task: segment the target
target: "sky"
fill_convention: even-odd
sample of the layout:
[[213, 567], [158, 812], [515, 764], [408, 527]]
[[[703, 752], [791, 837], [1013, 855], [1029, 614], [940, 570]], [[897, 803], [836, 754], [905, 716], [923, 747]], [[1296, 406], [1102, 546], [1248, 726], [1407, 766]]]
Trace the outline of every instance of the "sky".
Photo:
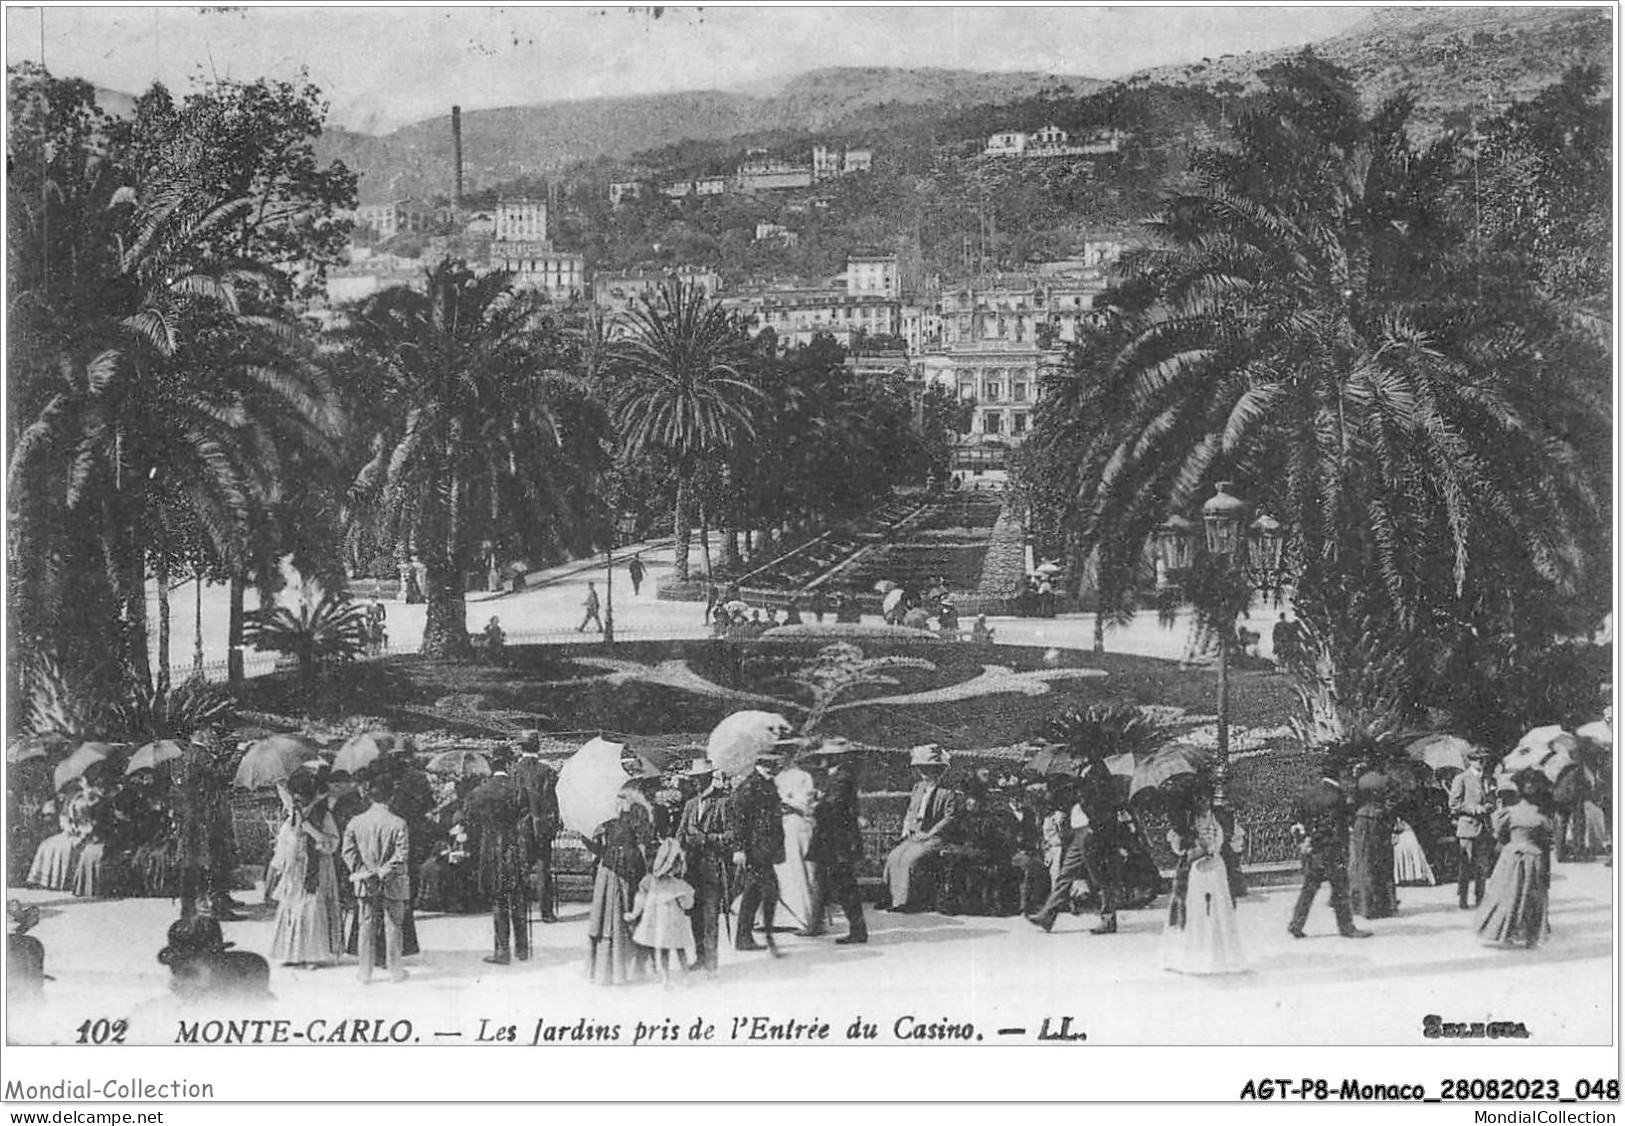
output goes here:
[[1028, 71], [1113, 78], [1150, 66], [1309, 42], [1350, 28], [1372, 10], [1368, 7], [1176, 6], [1124, 4], [1110, 6], [804, 7], [732, 6], [633, 8], [622, 5], [470, 7], [416, 6], [154, 6], [6, 8], [6, 62], [43, 59], [54, 75], [85, 77], [104, 88], [137, 94], [157, 79], [182, 92], [195, 76], [292, 78], [303, 68], [332, 101], [331, 123], [376, 133], [438, 114], [453, 102], [472, 109], [602, 96], [774, 84], [802, 71], [835, 66], [945, 67], [992, 71]]

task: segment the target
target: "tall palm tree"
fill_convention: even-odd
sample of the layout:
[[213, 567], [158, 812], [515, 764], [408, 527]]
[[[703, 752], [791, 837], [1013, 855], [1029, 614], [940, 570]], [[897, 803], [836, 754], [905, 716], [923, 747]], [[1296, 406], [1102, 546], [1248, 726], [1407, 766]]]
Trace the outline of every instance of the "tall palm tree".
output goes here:
[[1198, 188], [1174, 197], [1146, 226], [1155, 244], [1124, 259], [1120, 284], [1101, 302], [1111, 323], [1077, 374], [1087, 385], [1079, 403], [1121, 404], [1082, 424], [1079, 442], [1089, 469], [1078, 494], [1090, 546], [1143, 538], [1168, 511], [1194, 504], [1217, 479], [1239, 480], [1290, 527], [1301, 613], [1327, 627], [1380, 610], [1397, 630], [1422, 639], [1452, 615], [1461, 620], [1541, 591], [1573, 592], [1602, 555], [1593, 528], [1605, 524], [1606, 477], [1596, 474], [1608, 424], [1606, 362], [1571, 337], [1515, 271], [1496, 271], [1471, 244], [1462, 204], [1462, 158], [1451, 140], [1418, 149], [1404, 133], [1410, 103], [1398, 98], [1367, 119], [1346, 74], [1310, 57], [1266, 72], [1262, 105], [1238, 124], [1236, 148], [1198, 160]]
[[562, 340], [540, 318], [541, 301], [535, 294], [514, 289], [506, 273], [477, 274], [462, 262], [446, 261], [427, 272], [425, 293], [403, 288], [382, 292], [358, 306], [346, 335], [352, 355], [367, 371], [372, 438], [369, 457], [360, 469], [352, 491], [358, 515], [372, 524], [382, 541], [420, 558], [427, 570], [427, 615], [422, 652], [436, 657], [467, 652], [465, 581], [484, 541], [504, 538], [534, 545], [559, 542], [588, 522], [592, 477], [602, 470], [602, 421], [575, 380], [550, 365], [563, 351]]
[[[40, 320], [61, 335], [37, 335], [35, 357], [55, 360], [33, 368], [27, 388], [29, 418], [13, 446], [8, 472], [13, 515], [12, 559], [50, 557], [51, 545], [35, 533], [49, 529], [51, 508], [94, 530], [106, 579], [118, 605], [123, 664], [139, 682], [149, 679], [145, 581], [148, 559], [155, 558], [162, 581], [167, 561], [160, 532], [166, 513], [183, 510], [205, 530], [218, 557], [241, 567], [254, 516], [277, 495], [280, 441], [291, 436], [315, 444], [336, 433], [337, 421], [318, 376], [290, 350], [298, 335], [284, 322], [252, 311], [250, 294], [267, 276], [250, 263], [217, 260], [205, 248], [222, 228], [235, 222], [247, 201], [220, 201], [177, 181], [147, 185], [140, 194], [99, 174], [81, 195], [105, 195], [99, 222], [83, 231], [88, 271], [77, 291], [40, 307]], [[43, 590], [56, 585], [36, 567]]]
[[668, 458], [675, 470], [677, 488], [673, 516], [675, 546], [673, 578], [679, 582], [687, 581], [692, 526], [691, 499], [694, 481], [702, 466], [712, 466], [738, 439], [752, 435], [763, 394], [744, 377], [739, 366], [746, 350], [742, 332], [730, 316], [697, 286], [674, 280], [640, 301], [628, 314], [628, 335], [616, 345], [611, 412], [627, 453]]

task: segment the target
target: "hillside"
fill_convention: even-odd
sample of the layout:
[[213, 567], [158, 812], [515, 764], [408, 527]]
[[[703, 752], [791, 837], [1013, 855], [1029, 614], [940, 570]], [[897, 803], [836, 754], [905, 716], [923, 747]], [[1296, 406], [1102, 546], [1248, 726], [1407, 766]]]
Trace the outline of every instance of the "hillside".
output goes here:
[[[1096, 79], [1028, 73], [987, 74], [968, 71], [878, 68], [838, 68], [801, 74], [772, 91], [704, 91], [553, 103], [463, 113], [466, 184], [472, 189], [516, 178], [553, 173], [567, 165], [603, 157], [618, 159], [685, 140], [710, 141], [769, 131], [826, 131], [858, 120], [923, 106], [935, 113], [1020, 99], [1048, 90], [1084, 94], [1104, 85]], [[380, 138], [332, 128], [322, 140], [321, 156], [340, 159], [360, 173], [362, 202], [450, 192], [451, 142], [448, 105], [446, 116], [410, 125]]]
[[[1486, 6], [1465, 8], [1397, 8], [1380, 10], [1345, 32], [1313, 44], [1317, 54], [1351, 71], [1369, 106], [1407, 88], [1418, 98], [1416, 121], [1426, 129], [1458, 123], [1465, 117], [1489, 115], [1558, 81], [1571, 65], [1598, 65], [1611, 84], [1613, 35], [1611, 12], [1604, 8], [1552, 8]], [[1213, 89], [1230, 82], [1247, 89], [1258, 87], [1257, 72], [1293, 56], [1292, 49], [1227, 56], [1140, 71], [1128, 80], [1132, 83], [1206, 86]]]

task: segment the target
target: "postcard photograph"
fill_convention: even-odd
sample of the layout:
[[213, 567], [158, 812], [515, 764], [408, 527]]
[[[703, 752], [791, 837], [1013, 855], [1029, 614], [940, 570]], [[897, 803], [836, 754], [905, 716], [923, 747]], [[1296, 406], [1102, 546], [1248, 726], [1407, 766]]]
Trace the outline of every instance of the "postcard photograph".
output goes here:
[[[478, 1047], [1269, 1048], [1495, 1052], [1496, 1068], [1420, 1063], [1427, 1084], [1399, 1095], [1346, 1069], [1356, 1098], [1618, 1100], [1614, 707], [1614, 5], [1363, 7], [6, 7], [6, 1039], [11, 1048], [439, 1048], [390, 1060], [425, 1091]], [[1523, 1051], [1590, 1047], [1585, 1072], [1505, 1066]], [[170, 1098], [138, 1081], [65, 1099]], [[644, 1097], [577, 1075], [578, 1097]]]

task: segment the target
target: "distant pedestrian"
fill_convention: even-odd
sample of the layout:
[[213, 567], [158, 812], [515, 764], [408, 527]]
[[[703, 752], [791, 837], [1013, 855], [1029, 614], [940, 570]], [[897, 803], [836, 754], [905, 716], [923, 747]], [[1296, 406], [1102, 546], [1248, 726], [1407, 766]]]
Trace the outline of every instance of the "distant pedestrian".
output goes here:
[[646, 572], [639, 555], [635, 553], [628, 564], [628, 572], [633, 589], [634, 596], [638, 596], [640, 592], [640, 587]]
[[1275, 663], [1280, 666], [1287, 666], [1295, 663], [1301, 651], [1301, 627], [1298, 622], [1289, 620], [1283, 611], [1272, 629], [1272, 645]]
[[786, 606], [786, 615], [783, 624], [787, 626], [804, 624], [803, 622], [797, 598], [792, 598]]
[[815, 589], [810, 596], [810, 609], [817, 623], [823, 623], [827, 607], [827, 601], [825, 593], [820, 589]]
[[705, 585], [705, 621], [715, 624], [716, 618], [716, 612], [720, 607], [719, 599], [720, 593], [718, 586], [713, 582], [707, 581]]
[[506, 635], [502, 627], [498, 616], [492, 616], [483, 630], [483, 636], [488, 655], [493, 657], [500, 656], [505, 644]]
[[600, 633], [604, 632], [604, 627], [600, 614], [600, 600], [593, 581], [589, 581], [587, 595], [583, 602], [585, 613], [582, 623], [578, 627], [578, 632], [584, 632], [589, 623], [595, 624]]

